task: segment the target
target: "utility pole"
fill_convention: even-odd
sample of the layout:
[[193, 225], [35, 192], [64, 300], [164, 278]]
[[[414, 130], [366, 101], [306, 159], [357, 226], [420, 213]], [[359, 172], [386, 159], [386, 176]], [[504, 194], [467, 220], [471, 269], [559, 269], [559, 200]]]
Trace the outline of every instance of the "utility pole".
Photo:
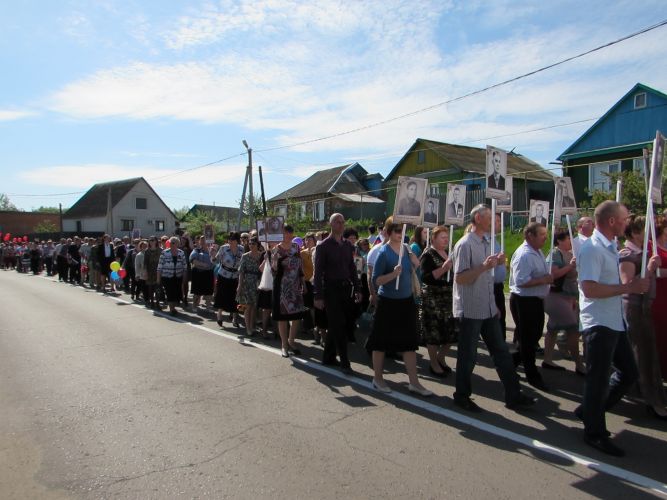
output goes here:
[[263, 180], [262, 169], [261, 165], [258, 167], [259, 171], [259, 176], [261, 192], [262, 205], [263, 213], [263, 217], [266, 218], [267, 216], [266, 200], [265, 198], [264, 185]]
[[248, 145], [247, 141], [244, 139], [242, 142], [246, 148], [248, 153], [248, 160], [247, 173], [249, 192], [249, 214], [250, 228], [254, 227], [254, 199], [253, 186], [252, 163], [252, 149]]
[[241, 222], [244, 204], [247, 185], [248, 183], [248, 173], [247, 171], [245, 177], [243, 187], [238, 216], [236, 228], [237, 231], [240, 231]]

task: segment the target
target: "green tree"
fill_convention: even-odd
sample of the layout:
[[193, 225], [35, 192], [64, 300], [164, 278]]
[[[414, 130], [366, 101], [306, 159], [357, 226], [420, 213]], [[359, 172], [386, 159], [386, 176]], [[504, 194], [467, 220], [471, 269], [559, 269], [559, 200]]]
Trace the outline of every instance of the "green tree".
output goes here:
[[59, 232], [59, 228], [56, 224], [49, 220], [44, 220], [36, 225], [32, 230], [36, 233], [52, 233]]
[[[243, 206], [243, 211], [241, 221], [241, 229], [252, 229], [255, 227], [254, 222], [255, 220], [264, 218], [263, 207], [260, 193], [255, 193], [253, 196], [253, 202], [251, 207], [250, 202], [249, 195], [246, 195]], [[240, 206], [242, 200], [238, 199], [236, 202], [236, 206]], [[251, 215], [252, 217], [252, 223], [251, 220]]]
[[19, 209], [12, 203], [7, 195], [3, 193], [0, 193], [0, 210], [7, 211], [19, 211]]
[[[61, 213], [59, 207], [40, 206], [40, 207], [32, 211], [36, 212], [52, 214], [57, 214]], [[63, 214], [68, 209], [64, 208], [63, 208]]]
[[184, 206], [179, 209], [174, 208], [172, 210], [178, 221], [184, 220], [185, 216], [186, 216], [190, 209], [190, 207], [186, 206]]
[[[628, 207], [630, 212], [640, 214], [645, 213], [647, 202], [646, 192], [647, 190], [645, 177], [638, 172], [634, 171], [623, 171], [625, 172], [607, 174], [610, 179], [612, 186], [616, 186], [617, 180], [621, 179], [622, 183], [621, 198], [621, 202]], [[590, 204], [582, 203], [582, 208], [588, 207], [593, 208], [605, 200], [614, 200], [616, 195], [615, 188], [609, 192], [598, 190], [593, 191]], [[663, 178], [662, 183], [663, 207], [667, 202], [667, 179]], [[658, 213], [658, 207], [654, 207], [654, 211]]]

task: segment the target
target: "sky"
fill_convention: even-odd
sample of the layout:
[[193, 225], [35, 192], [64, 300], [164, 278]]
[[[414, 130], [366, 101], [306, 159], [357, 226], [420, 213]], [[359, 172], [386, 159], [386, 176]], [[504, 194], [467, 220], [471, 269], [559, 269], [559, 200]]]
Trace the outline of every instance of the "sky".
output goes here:
[[[30, 210], [42, 206], [70, 206], [94, 183], [144, 176], [171, 209], [202, 203], [237, 207], [248, 160], [243, 140], [253, 149], [253, 167], [262, 166], [267, 200], [321, 170], [358, 161], [367, 171], [387, 175], [417, 138], [481, 147], [491, 145], [525, 155], [546, 168], [638, 81], [667, 93], [667, 26], [517, 81], [400, 119], [392, 119], [474, 92], [616, 40], [667, 18], [663, 0], [573, 1], [475, 0], [343, 1], [325, 0], [191, 1], [155, 0], [24, 0], [0, 5], [0, 188], [19, 209]], [[255, 167], [254, 192], [260, 191]]]

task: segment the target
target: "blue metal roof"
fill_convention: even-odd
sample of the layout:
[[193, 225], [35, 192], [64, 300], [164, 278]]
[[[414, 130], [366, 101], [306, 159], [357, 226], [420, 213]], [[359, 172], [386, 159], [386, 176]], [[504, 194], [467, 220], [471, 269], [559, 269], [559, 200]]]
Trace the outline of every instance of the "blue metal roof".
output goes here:
[[[566, 160], [573, 157], [590, 156], [613, 148], [652, 141], [657, 130], [667, 133], [667, 95], [640, 83], [638, 83], [627, 93], [578, 139], [559, 156], [558, 160]], [[642, 93], [646, 93], [646, 102], [644, 107], [635, 108], [635, 96]]]

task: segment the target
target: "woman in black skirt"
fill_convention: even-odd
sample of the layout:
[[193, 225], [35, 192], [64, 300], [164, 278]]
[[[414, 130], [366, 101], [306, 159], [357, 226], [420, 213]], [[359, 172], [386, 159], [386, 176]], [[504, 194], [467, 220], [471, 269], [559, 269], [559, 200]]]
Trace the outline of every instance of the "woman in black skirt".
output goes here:
[[[425, 396], [431, 396], [433, 393], [422, 386], [418, 379], [416, 364], [416, 352], [418, 348], [417, 321], [417, 310], [412, 289], [412, 276], [413, 268], [419, 265], [418, 259], [402, 241], [402, 225], [389, 222], [386, 226], [389, 243], [381, 248], [373, 270], [372, 281], [378, 292], [378, 301], [373, 328], [367, 342], [367, 348], [372, 351], [372, 357], [374, 373], [372, 384], [375, 389], [386, 394], [392, 391], [383, 379], [383, 368], [385, 352], [401, 352], [409, 379], [409, 391]], [[399, 263], [399, 255], [403, 246], [402, 258]], [[399, 278], [399, 286], [396, 290], [396, 279]]]
[[186, 267], [186, 260], [184, 252], [178, 248], [180, 242], [178, 237], [172, 237], [169, 241], [169, 246], [161, 253], [157, 271], [157, 283], [164, 287], [170, 314], [175, 317], [177, 313], [175, 307], [182, 299], [182, 280]]
[[239, 328], [239, 318], [237, 309], [236, 294], [238, 286], [238, 278], [240, 261], [245, 249], [239, 244], [241, 235], [237, 232], [231, 232], [228, 239], [228, 243], [221, 246], [215, 258], [215, 262], [219, 264], [216, 286], [214, 305], [217, 311], [217, 324], [222, 327], [223, 319], [223, 311], [230, 313], [230, 320], [235, 328]]
[[195, 248], [190, 254], [189, 259], [191, 266], [192, 291], [193, 297], [193, 309], [196, 310], [200, 303], [202, 297], [204, 298], [206, 306], [210, 306], [213, 292], [214, 275], [212, 259], [210, 254], [208, 245], [204, 236], [199, 236], [198, 243]]

